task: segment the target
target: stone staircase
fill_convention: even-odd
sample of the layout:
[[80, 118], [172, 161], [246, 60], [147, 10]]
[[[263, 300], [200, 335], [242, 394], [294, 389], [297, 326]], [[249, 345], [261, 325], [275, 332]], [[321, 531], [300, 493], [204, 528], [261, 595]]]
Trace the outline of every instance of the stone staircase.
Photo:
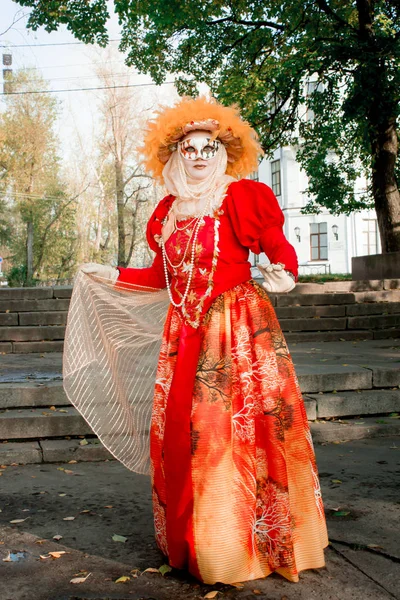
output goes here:
[[[284, 295], [272, 294], [271, 299], [288, 342], [327, 341], [372, 339], [382, 339], [400, 336], [400, 280], [380, 280], [364, 282], [334, 282], [322, 284], [298, 284], [293, 292]], [[42, 353], [62, 351], [68, 307], [72, 291], [72, 287], [56, 287], [52, 288], [0, 288], [0, 353]]]
[[[325, 443], [367, 437], [396, 435], [400, 433], [400, 351], [400, 345], [392, 340], [373, 340], [357, 342], [293, 343], [290, 347], [315, 442]], [[0, 362], [0, 464], [40, 462], [68, 462], [72, 460], [103, 460], [112, 458], [95, 437], [86, 422], [69, 403], [62, 388], [62, 353], [57, 353], [43, 354], [11, 354], [2, 356]]]
[[[285, 295], [270, 295], [290, 347], [312, 430], [314, 441], [324, 443], [380, 435], [400, 434], [400, 343], [392, 339], [400, 336], [400, 288], [398, 280], [375, 282], [342, 282], [326, 284], [299, 284], [293, 292]], [[55, 462], [68, 462], [72, 460], [102, 460], [112, 458], [93, 434], [85, 421], [69, 403], [62, 388], [62, 348], [71, 288], [56, 288], [0, 289], [0, 464]]]

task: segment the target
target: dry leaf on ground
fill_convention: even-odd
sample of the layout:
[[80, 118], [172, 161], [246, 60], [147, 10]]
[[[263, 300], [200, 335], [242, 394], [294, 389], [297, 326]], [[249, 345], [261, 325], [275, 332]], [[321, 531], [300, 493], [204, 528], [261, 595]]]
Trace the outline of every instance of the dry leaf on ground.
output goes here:
[[27, 520], [30, 517], [28, 517], [24, 519], [15, 519], [10, 521], [11, 524], [16, 524], [21, 523]]
[[12, 562], [11, 555], [11, 554], [9, 551], [8, 554], [6, 558], [2, 559], [4, 563], [5, 562]]
[[69, 583], [77, 584], [84, 583], [91, 574], [92, 573], [88, 573], [85, 577], [75, 577], [69, 581], [71, 582]]
[[47, 553], [53, 558], [56, 559], [60, 558], [63, 554], [66, 554], [66, 551], [52, 551]]
[[74, 516], [71, 516], [63, 518], [64, 521], [70, 521], [75, 520], [75, 517]]
[[156, 573], [160, 574], [160, 573], [159, 569], [155, 568], [148, 568], [144, 570], [142, 574], [147, 572], [152, 573]]
[[53, 535], [53, 539], [57, 541], [61, 540], [63, 536], [59, 535], [55, 535], [54, 537]]
[[204, 596], [204, 599], [211, 599], [216, 598], [216, 597], [219, 593], [219, 591], [212, 591], [208, 593]]
[[168, 565], [167, 564], [163, 564], [159, 569], [159, 571], [163, 576], [167, 573], [172, 571], [172, 568]]
[[122, 576], [115, 580], [115, 583], [125, 583], [131, 580], [129, 576]]

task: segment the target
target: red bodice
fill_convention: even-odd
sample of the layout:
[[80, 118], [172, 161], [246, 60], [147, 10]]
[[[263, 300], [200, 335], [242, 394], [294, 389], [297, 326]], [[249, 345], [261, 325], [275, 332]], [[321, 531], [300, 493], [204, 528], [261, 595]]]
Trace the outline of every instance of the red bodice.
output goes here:
[[[251, 278], [250, 265], [248, 261], [249, 249], [256, 253], [265, 252], [272, 263], [280, 262], [284, 264], [285, 268], [297, 276], [297, 258], [293, 248], [286, 239], [282, 230], [284, 220], [282, 212], [272, 191], [268, 186], [249, 180], [241, 180], [230, 185], [222, 204], [213, 217], [206, 217], [200, 228], [195, 248], [193, 277], [185, 304], [186, 314], [190, 321], [196, 321], [207, 309], [214, 298], [228, 289]], [[151, 267], [143, 269], [120, 268], [119, 285], [124, 283], [160, 289], [166, 287], [165, 274], [161, 250], [154, 237], [159, 238], [163, 222], [174, 200], [174, 196], [166, 196], [158, 205], [149, 221], [147, 229], [147, 238], [150, 246], [157, 254]], [[188, 279], [192, 248], [192, 234], [195, 221], [189, 219], [177, 222], [180, 230], [175, 230], [165, 244], [168, 260], [168, 269], [174, 302], [179, 302], [184, 294]]]

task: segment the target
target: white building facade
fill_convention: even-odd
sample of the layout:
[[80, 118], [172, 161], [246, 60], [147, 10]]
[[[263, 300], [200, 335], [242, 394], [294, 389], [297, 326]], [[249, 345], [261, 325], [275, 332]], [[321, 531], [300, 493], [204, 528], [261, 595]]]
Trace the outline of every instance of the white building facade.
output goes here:
[[[296, 160], [294, 148], [287, 146], [276, 150], [271, 160], [264, 159], [259, 166], [258, 180], [270, 186], [277, 198], [285, 217], [284, 233], [296, 250], [299, 261], [299, 275], [322, 273], [351, 273], [351, 259], [355, 256], [380, 253], [381, 250], [375, 210], [355, 212], [349, 216], [343, 215], [333, 216], [325, 208], [318, 215], [302, 214], [301, 210], [307, 205], [307, 197], [305, 191], [307, 187], [307, 176]], [[266, 258], [261, 254], [260, 258], [253, 256], [253, 264]]]

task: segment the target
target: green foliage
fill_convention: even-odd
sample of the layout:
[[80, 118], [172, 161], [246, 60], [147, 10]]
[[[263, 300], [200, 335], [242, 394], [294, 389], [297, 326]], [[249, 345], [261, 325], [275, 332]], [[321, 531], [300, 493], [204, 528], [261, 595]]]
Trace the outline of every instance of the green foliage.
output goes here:
[[[285, 143], [298, 144], [298, 157], [309, 178], [310, 201], [306, 210], [315, 212], [321, 205], [336, 213], [347, 213], [373, 204], [371, 188], [360, 194], [354, 194], [354, 183], [360, 175], [371, 176], [377, 164], [379, 131], [399, 118], [400, 68], [400, 4], [391, 0], [328, 0], [305, 1], [247, 0], [204, 0], [198, 3], [191, 0], [140, 0], [114, 0], [114, 8], [122, 28], [121, 50], [127, 53], [127, 63], [150, 75], [158, 83], [164, 82], [168, 74], [176, 74], [180, 93], [196, 94], [196, 82], [205, 82], [222, 102], [239, 104], [243, 115], [256, 127], [266, 153]], [[108, 15], [105, 0], [60, 2], [35, 0], [18, 0], [20, 4], [33, 7], [29, 25], [36, 29], [41, 24], [51, 31], [64, 22], [79, 40], [93, 41], [98, 35], [101, 43], [106, 42], [105, 21]], [[320, 85], [305, 98], [305, 86], [310, 79]], [[312, 122], [304, 118], [307, 106], [315, 113]], [[398, 174], [398, 164], [392, 168]]]
[[335, 281], [347, 281], [352, 279], [352, 275], [348, 273], [341, 273], [327, 274], [319, 274], [299, 275], [298, 280], [299, 283], [321, 283]]
[[26, 265], [21, 265], [19, 266], [14, 266], [6, 273], [6, 277], [9, 287], [32, 287], [36, 286], [38, 279], [27, 279], [27, 270]]
[[[60, 176], [60, 166], [57, 151], [58, 142], [54, 134], [54, 126], [58, 114], [56, 101], [48, 94], [26, 94], [5, 96], [5, 110], [0, 116], [0, 138], [1, 142], [0, 159], [0, 199], [2, 206], [0, 225], [0, 239], [9, 251], [9, 257], [15, 265], [25, 265], [10, 271], [11, 281], [21, 281], [21, 276], [32, 283], [33, 279], [63, 278], [69, 276], [74, 266], [76, 253], [75, 200], [68, 197]], [[29, 91], [33, 89], [45, 89], [45, 82], [38, 76], [29, 71], [20, 70], [14, 74], [13, 89], [20, 91]], [[33, 268], [32, 277], [28, 275], [26, 251], [28, 224], [32, 227]]]

